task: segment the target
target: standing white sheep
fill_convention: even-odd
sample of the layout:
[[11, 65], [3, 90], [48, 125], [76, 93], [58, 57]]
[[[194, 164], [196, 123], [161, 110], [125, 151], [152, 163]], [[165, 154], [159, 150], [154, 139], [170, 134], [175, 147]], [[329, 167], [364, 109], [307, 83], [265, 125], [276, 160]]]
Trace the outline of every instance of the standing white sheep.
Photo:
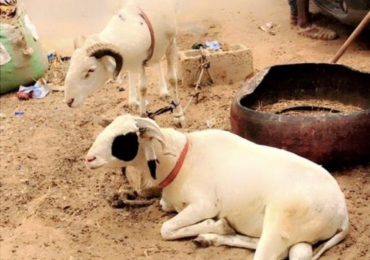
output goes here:
[[[163, 188], [161, 201], [162, 209], [166, 211], [177, 211], [177, 215], [163, 224], [161, 230], [162, 237], [168, 240], [197, 236], [195, 241], [202, 245], [227, 245], [252, 249], [256, 249], [254, 260], [280, 260], [289, 256], [291, 260], [316, 260], [327, 250], [343, 240], [349, 229], [349, 221], [345, 198], [336, 181], [324, 168], [306, 159], [287, 151], [256, 144], [226, 131], [212, 129], [185, 134], [170, 128], [160, 128], [153, 120], [128, 115], [118, 117], [101, 132], [86, 155], [86, 164], [89, 169], [95, 169], [108, 164], [121, 167], [134, 166], [151, 185]], [[318, 250], [313, 257], [312, 245], [328, 239]]]
[[[76, 107], [82, 104], [89, 95], [111, 78], [115, 79], [122, 71], [130, 71], [129, 78], [130, 85], [129, 96], [129, 106], [134, 107], [138, 105], [136, 90], [131, 72], [139, 74], [140, 80], [139, 86], [140, 94], [140, 116], [147, 116], [145, 100], [147, 89], [147, 80], [144, 68], [148, 65], [159, 63], [162, 57], [166, 55], [167, 65], [167, 79], [171, 89], [174, 108], [173, 114], [175, 123], [180, 124], [185, 120], [181, 106], [179, 102], [176, 71], [175, 72], [176, 38], [177, 29], [175, 4], [174, 0], [158, 0], [154, 1], [140, 0], [130, 0], [117, 14], [112, 17], [104, 29], [99, 33], [88, 36], [81, 48], [76, 48], [72, 55], [71, 62], [65, 80], [65, 101], [71, 107]], [[165, 84], [161, 84], [160, 94], [163, 98], [169, 95]], [[158, 65], [158, 73], [162, 74], [162, 67]]]
[[[159, 95], [161, 99], [165, 100], [169, 98], [170, 96], [165, 78], [162, 67], [161, 62], [158, 62], [156, 65], [158, 77], [159, 81], [158, 82]], [[128, 74], [129, 84], [129, 107], [132, 108], [136, 108], [136, 106], [140, 106], [140, 103], [138, 102], [137, 89], [135, 84], [134, 75], [129, 71], [126, 73]], [[85, 47], [84, 46], [86, 41], [86, 37], [82, 35], [74, 39], [74, 50]], [[113, 74], [112, 76], [114, 80], [117, 84], [122, 84], [122, 72], [114, 79]], [[113, 79], [109, 79], [106, 83], [111, 81]]]

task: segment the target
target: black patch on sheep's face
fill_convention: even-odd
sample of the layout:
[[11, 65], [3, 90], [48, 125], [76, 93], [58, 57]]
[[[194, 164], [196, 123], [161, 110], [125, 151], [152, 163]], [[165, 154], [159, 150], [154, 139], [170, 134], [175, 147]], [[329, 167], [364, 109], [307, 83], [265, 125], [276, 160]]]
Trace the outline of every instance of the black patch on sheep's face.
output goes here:
[[147, 161], [148, 166], [150, 171], [150, 173], [153, 179], [156, 179], [156, 165], [157, 161], [155, 160], [151, 160]]
[[115, 137], [112, 144], [112, 155], [117, 158], [123, 161], [130, 161], [134, 159], [137, 155], [139, 146], [138, 137], [138, 136], [135, 132], [131, 132], [124, 135], [120, 135]]

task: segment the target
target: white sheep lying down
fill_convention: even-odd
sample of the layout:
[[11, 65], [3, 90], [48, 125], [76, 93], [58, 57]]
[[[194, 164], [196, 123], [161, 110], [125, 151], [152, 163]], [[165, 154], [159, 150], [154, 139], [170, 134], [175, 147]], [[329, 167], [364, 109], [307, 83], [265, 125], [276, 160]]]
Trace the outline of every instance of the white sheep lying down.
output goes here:
[[71, 57], [70, 65], [66, 75], [65, 84], [65, 102], [71, 107], [80, 106], [89, 95], [111, 78], [115, 80], [121, 71], [129, 71], [130, 88], [129, 93], [129, 106], [134, 107], [138, 105], [137, 94], [134, 84], [134, 79], [131, 73], [138, 73], [140, 81], [139, 86], [139, 104], [141, 116], [147, 116], [146, 107], [147, 79], [144, 67], [156, 63], [160, 81], [160, 97], [165, 98], [169, 95], [166, 84], [163, 83], [162, 68], [160, 64], [161, 59], [166, 55], [167, 67], [167, 79], [170, 86], [174, 107], [173, 115], [175, 123], [180, 124], [185, 120], [178, 96], [177, 77], [175, 68], [177, 27], [176, 18], [176, 2], [172, 0], [158, 0], [154, 1], [140, 0], [129, 0], [110, 20], [100, 33], [91, 35], [78, 43]]
[[[164, 239], [171, 240], [189, 237], [196, 237], [195, 242], [201, 245], [227, 245], [252, 249], [256, 249], [254, 260], [272, 260], [283, 259], [288, 256], [292, 260], [318, 259], [324, 252], [344, 239], [349, 230], [349, 221], [345, 198], [335, 179], [322, 167], [306, 159], [285, 150], [259, 145], [226, 131], [214, 129], [185, 133], [169, 128], [161, 128], [152, 120], [127, 114], [118, 117], [99, 134], [86, 156], [86, 164], [89, 169], [95, 169], [105, 165], [124, 167], [132, 166], [138, 169], [150, 185], [163, 188], [161, 201], [162, 209], [166, 211], [177, 211], [177, 215], [163, 224], [161, 228], [161, 234]], [[328, 240], [313, 254], [312, 246], [323, 240]]]

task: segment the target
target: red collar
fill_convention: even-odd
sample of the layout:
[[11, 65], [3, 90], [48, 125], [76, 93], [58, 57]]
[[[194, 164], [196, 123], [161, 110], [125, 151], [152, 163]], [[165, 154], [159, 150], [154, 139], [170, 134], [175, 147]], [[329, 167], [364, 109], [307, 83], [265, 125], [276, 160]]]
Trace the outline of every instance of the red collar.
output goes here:
[[152, 57], [153, 55], [155, 44], [155, 37], [153, 28], [151, 23], [149, 19], [143, 10], [139, 7], [138, 8], [140, 11], [140, 15], [144, 20], [148, 27], [150, 33], [151, 43], [149, 51], [149, 54], [147, 58], [143, 63], [146, 67], [147, 65], [147, 64]]
[[181, 169], [182, 166], [188, 151], [189, 145], [189, 140], [187, 136], [186, 137], [186, 143], [182, 151], [176, 164], [170, 173], [159, 185], [160, 188], [164, 188], [170, 184], [176, 177]]

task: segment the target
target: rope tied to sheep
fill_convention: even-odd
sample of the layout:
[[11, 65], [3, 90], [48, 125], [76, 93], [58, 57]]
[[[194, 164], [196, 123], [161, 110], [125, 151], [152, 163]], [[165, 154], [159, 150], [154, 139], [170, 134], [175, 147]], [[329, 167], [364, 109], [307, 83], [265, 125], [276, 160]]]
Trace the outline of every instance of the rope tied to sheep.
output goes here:
[[155, 116], [157, 116], [163, 114], [167, 112], [173, 113], [173, 110], [179, 105], [177, 104], [173, 101], [168, 106], [161, 108], [152, 113], [151, 112], [147, 112], [147, 116], [151, 119], [155, 120]]
[[[213, 81], [211, 77], [208, 69], [210, 68], [210, 61], [207, 60], [206, 55], [203, 51], [204, 45], [200, 45], [196, 47], [200, 49], [202, 55], [201, 56], [200, 64], [197, 69], [197, 72], [199, 72], [199, 76], [197, 81], [195, 85], [195, 94], [190, 95], [190, 98], [183, 111], [185, 113], [191, 102], [195, 99], [197, 104], [199, 101], [199, 96], [201, 92], [199, 89], [204, 73], [205, 72], [206, 72], [209, 79], [209, 84], [212, 85]], [[173, 110], [179, 105], [172, 101], [169, 106], [167, 106], [163, 108], [161, 108], [156, 111], [152, 113], [151, 112], [147, 112], [147, 116], [151, 119], [155, 120], [155, 116], [157, 116], [163, 114], [167, 112], [173, 113]]]

